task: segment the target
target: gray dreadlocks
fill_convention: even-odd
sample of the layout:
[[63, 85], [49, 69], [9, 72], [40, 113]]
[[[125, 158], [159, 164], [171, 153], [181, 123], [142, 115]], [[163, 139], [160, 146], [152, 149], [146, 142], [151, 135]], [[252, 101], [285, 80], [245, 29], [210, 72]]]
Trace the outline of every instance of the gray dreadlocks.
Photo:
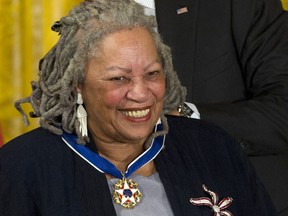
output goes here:
[[30, 124], [27, 116], [21, 108], [21, 103], [31, 103], [34, 112], [30, 113], [30, 117], [40, 117], [40, 126], [56, 134], [61, 135], [65, 131], [69, 133], [76, 133], [79, 143], [86, 143], [79, 130], [79, 122], [76, 117], [77, 101], [77, 87], [85, 81], [86, 64], [90, 59], [102, 54], [98, 51], [101, 40], [106, 36], [114, 32], [126, 29], [131, 29], [135, 27], [143, 27], [147, 29], [154, 38], [164, 71], [166, 86], [166, 91], [163, 114], [177, 109], [178, 105], [184, 102], [186, 94], [186, 89], [181, 86], [176, 73], [173, 68], [170, 48], [164, 45], [159, 35], [155, 30], [156, 24], [155, 18], [144, 15], [143, 7], [131, 0], [86, 0], [79, 5], [73, 8], [68, 15], [62, 18], [52, 26], [52, 30], [58, 32], [60, 36], [59, 40], [53, 48], [40, 60], [39, 67], [39, 80], [32, 83], [32, 94], [28, 97], [19, 100], [15, 102], [15, 106], [22, 115], [26, 125]]

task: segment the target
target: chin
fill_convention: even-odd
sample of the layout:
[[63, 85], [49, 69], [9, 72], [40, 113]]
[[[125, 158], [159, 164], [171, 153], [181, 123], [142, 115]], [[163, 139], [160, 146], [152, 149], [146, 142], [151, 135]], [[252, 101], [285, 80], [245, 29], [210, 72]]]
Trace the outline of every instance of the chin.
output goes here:
[[128, 130], [130, 131], [126, 133], [126, 137], [132, 141], [133, 139], [133, 141], [138, 140], [144, 140], [142, 139], [146, 140], [151, 133], [151, 132], [153, 129], [153, 128], [148, 130], [142, 129], [137, 130], [137, 128], [135, 131], [135, 127], [134, 129]]

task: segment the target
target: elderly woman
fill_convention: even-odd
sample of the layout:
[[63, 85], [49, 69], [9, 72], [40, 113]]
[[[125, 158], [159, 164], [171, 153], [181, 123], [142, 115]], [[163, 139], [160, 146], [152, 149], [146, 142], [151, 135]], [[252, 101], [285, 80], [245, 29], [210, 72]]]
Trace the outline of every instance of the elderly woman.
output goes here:
[[165, 115], [179, 106], [185, 100], [185, 89], [181, 86], [173, 69], [169, 48], [162, 43], [160, 37], [154, 30], [153, 20], [143, 15], [141, 6], [127, 0], [101, 0], [97, 1], [85, 1], [53, 25], [52, 29], [61, 35], [59, 41], [40, 62], [39, 81], [32, 83], [33, 92], [29, 97], [16, 102], [16, 106], [22, 113], [27, 124], [28, 119], [19, 104], [27, 102], [31, 103], [34, 111], [31, 115], [40, 118], [40, 127], [11, 141], [0, 150], [0, 216], [25, 215], [29, 216], [44, 215], [50, 216], [119, 215], [216, 215], [246, 215], [274, 215], [274, 210], [269, 198], [240, 149], [239, 145], [220, 129], [204, 121]]

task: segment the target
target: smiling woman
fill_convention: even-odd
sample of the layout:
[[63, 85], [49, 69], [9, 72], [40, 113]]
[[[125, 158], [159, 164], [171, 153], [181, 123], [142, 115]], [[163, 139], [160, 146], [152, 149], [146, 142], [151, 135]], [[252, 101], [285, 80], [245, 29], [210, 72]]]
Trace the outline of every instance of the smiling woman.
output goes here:
[[[29, 119], [20, 106], [24, 103], [31, 103], [34, 112], [29, 115], [39, 118], [40, 127], [16, 138], [0, 149], [0, 216], [23, 215], [35, 216], [42, 215], [57, 215], [70, 216], [97, 215], [101, 216], [128, 215], [138, 216], [145, 215], [206, 215], [210, 213], [228, 215], [260, 215], [269, 216], [274, 215], [274, 208], [265, 190], [259, 181], [237, 142], [219, 128], [207, 122], [166, 114], [178, 107], [185, 99], [186, 89], [182, 87], [173, 68], [170, 49], [163, 43], [159, 34], [155, 31], [154, 18], [145, 16], [142, 7], [131, 0], [87, 0], [71, 10], [69, 14], [55, 23], [52, 28], [61, 35], [59, 40], [39, 63], [39, 79], [32, 83], [32, 92], [30, 96], [16, 101], [16, 107], [22, 114], [26, 123]], [[212, 200], [204, 198], [206, 192], [212, 196]], [[203, 204], [201, 200], [208, 200], [208, 205]], [[218, 202], [218, 195], [222, 201]]]
[[88, 122], [91, 129], [95, 135], [94, 140], [100, 144], [100, 140], [109, 140], [111, 136], [117, 138], [114, 141], [121, 143], [131, 142], [143, 143], [151, 132], [163, 110], [163, 106], [165, 90], [165, 84], [164, 73], [160, 59], [152, 36], [145, 28], [132, 28], [134, 29], [123, 30], [109, 35], [104, 38], [98, 50], [100, 57], [93, 59], [88, 63], [85, 81], [79, 88], [78, 92], [81, 92], [89, 117]]

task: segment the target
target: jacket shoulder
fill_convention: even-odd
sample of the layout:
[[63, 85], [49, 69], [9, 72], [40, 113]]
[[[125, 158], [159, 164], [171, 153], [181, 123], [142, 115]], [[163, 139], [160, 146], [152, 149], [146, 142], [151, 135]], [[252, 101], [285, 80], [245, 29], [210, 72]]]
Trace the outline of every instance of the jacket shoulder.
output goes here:
[[41, 158], [45, 158], [49, 152], [56, 155], [61, 153], [65, 146], [62, 142], [61, 136], [56, 135], [42, 128], [37, 128], [17, 137], [10, 141], [0, 148], [0, 165], [6, 164], [13, 166], [13, 165], [18, 166], [20, 160], [23, 165], [37, 162]]

